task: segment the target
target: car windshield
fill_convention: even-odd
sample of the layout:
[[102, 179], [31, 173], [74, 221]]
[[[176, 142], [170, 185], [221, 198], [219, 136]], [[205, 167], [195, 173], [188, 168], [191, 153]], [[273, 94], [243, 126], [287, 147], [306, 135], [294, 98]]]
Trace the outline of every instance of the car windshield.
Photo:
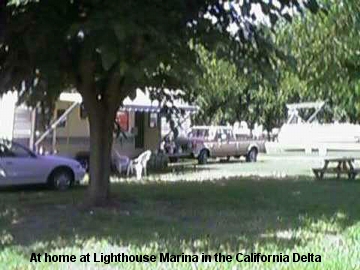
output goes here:
[[209, 130], [207, 129], [193, 129], [191, 133], [191, 136], [197, 138], [204, 138], [209, 136]]
[[25, 147], [19, 144], [12, 142], [7, 141], [9, 142], [2, 141], [4, 142], [0, 142], [0, 156], [5, 157], [31, 157], [35, 156], [35, 154]]
[[215, 137], [217, 129], [211, 128], [207, 129], [192, 129], [191, 136], [193, 138], [198, 138], [202, 139], [213, 140]]

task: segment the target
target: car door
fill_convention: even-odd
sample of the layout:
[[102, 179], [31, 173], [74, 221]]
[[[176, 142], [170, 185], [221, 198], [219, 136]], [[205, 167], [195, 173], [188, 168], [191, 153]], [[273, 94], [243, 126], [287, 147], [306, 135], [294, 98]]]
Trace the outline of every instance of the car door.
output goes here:
[[5, 172], [3, 157], [4, 155], [4, 148], [1, 143], [0, 146], [0, 186], [5, 185], [9, 185], [10, 183], [10, 182], [6, 174], [6, 170]]
[[239, 145], [239, 155], [246, 155], [248, 152], [249, 145], [250, 143], [251, 137], [247, 135], [241, 135], [241, 137], [240, 135], [238, 139]]
[[1, 166], [5, 172], [7, 184], [13, 185], [22, 184], [28, 184], [39, 183], [44, 182], [44, 171], [41, 167], [41, 164], [35, 155], [33, 155], [30, 151], [18, 144], [12, 143], [6, 143], [1, 146], [4, 150], [2, 154], [1, 161]]
[[210, 149], [212, 158], [213, 157], [219, 157], [223, 156], [222, 142], [221, 137], [221, 130], [219, 129], [215, 131], [215, 134], [212, 141], [211, 142]]
[[222, 156], [235, 156], [236, 154], [236, 148], [237, 148], [235, 139], [234, 138], [232, 131], [228, 129], [224, 129], [222, 134], [225, 134], [223, 135], [222, 136], [222, 146], [221, 144], [222, 150]]

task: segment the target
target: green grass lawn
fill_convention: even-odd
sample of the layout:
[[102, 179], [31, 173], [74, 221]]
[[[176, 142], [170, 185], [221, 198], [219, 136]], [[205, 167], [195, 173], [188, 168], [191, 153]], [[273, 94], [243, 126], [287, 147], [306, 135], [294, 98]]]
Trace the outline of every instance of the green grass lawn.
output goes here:
[[[143, 182], [121, 181], [112, 184], [113, 199], [111, 205], [104, 209], [83, 210], [79, 205], [85, 193], [85, 187], [79, 187], [67, 192], [55, 192], [40, 188], [22, 189], [6, 189], [0, 191], [0, 269], [360, 269], [360, 181], [351, 182], [343, 180], [314, 181], [311, 175], [279, 177], [233, 177], [229, 173], [227, 178], [215, 180], [214, 172], [223, 168], [224, 174], [238, 170], [244, 172], [244, 165], [253, 170], [266, 171], [267, 165], [270, 175], [273, 168], [266, 160], [257, 164], [230, 163], [209, 165], [194, 172], [171, 174], [167, 177], [184, 177], [188, 181], [174, 181], [158, 180], [154, 176]], [[105, 253], [150, 254], [169, 253], [176, 254], [198, 254], [205, 253], [211, 255], [220, 252], [224, 254], [235, 255], [239, 253], [290, 254], [294, 252], [304, 254], [312, 253], [321, 255], [322, 263], [248, 263], [235, 261], [224, 263], [211, 262], [207, 263], [114, 263], [107, 265], [100, 263], [29, 263], [31, 252], [57, 254], [75, 254], [78, 258], [82, 254]], [[309, 164], [300, 168], [304, 161], [292, 161], [292, 166], [301, 172], [307, 172], [306, 168]], [[203, 181], [198, 181], [196, 177], [199, 173]]]

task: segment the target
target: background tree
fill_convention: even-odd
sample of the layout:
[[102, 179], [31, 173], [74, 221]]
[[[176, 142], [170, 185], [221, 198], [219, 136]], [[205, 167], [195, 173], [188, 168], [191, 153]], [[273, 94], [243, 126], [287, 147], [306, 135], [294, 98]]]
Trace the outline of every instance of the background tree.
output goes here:
[[249, 124], [250, 128], [254, 128], [254, 123], [263, 124], [270, 133], [272, 128], [278, 125], [284, 116], [285, 103], [289, 97], [287, 92], [282, 91], [280, 77], [280, 67], [285, 66], [289, 66], [295, 60], [289, 55], [272, 52], [274, 62], [271, 69], [264, 71], [261, 66], [256, 62], [247, 62], [245, 69], [239, 70], [233, 61], [219, 58], [216, 53], [207, 51], [204, 47], [200, 46], [197, 49], [200, 56], [200, 62], [203, 72], [196, 77], [195, 84], [198, 95], [196, 101], [200, 108], [195, 120], [201, 124], [218, 124], [233, 123], [237, 121], [245, 121]]
[[[125, 97], [134, 95], [136, 88], [180, 88], [191, 94], [191, 76], [197, 69], [197, 56], [193, 45], [200, 44], [210, 50], [216, 49], [224, 57], [232, 58], [240, 70], [244, 59], [256, 59], [265, 68], [272, 65], [267, 53], [271, 46], [267, 43], [252, 11], [252, 3], [259, 3], [265, 15], [269, 17], [272, 25], [282, 16], [288, 17], [288, 7], [302, 10], [298, 1], [279, 0], [279, 5], [274, 5], [272, 1], [262, 2], [251, 0], [228, 2], [209, 0], [173, 0], [169, 1], [151, 0], [144, 1], [58, 0], [22, 1], [18, 4], [8, 0], [1, 8], [0, 13], [3, 22], [0, 49], [0, 91], [20, 89], [31, 96], [36, 94], [38, 81], [46, 81], [49, 85], [46, 91], [57, 97], [63, 89], [75, 87], [81, 95], [89, 117], [91, 150], [90, 155], [90, 182], [88, 198], [93, 204], [104, 204], [109, 196], [109, 180], [113, 125], [115, 114]], [[305, 5], [315, 12], [318, 8], [315, 0], [309, 0]], [[236, 30], [231, 35], [228, 30], [230, 25], [236, 25]]]
[[244, 87], [241, 82], [241, 78], [238, 74], [235, 64], [225, 59], [222, 59], [217, 56], [215, 52], [207, 51], [201, 44], [197, 49], [202, 72], [195, 77], [194, 87], [196, 90], [197, 95], [196, 102], [199, 107], [199, 111], [195, 117], [195, 122], [201, 124], [209, 125], [232, 120], [231, 113], [231, 108], [233, 105], [233, 98], [241, 94]]
[[326, 9], [326, 13], [321, 13], [317, 16], [309, 16], [308, 12], [300, 16], [295, 16], [293, 24], [280, 26], [277, 32], [277, 45], [293, 55], [297, 63], [296, 72], [289, 72], [286, 66], [282, 66], [281, 88], [291, 97], [289, 101], [306, 101], [325, 100], [327, 104], [327, 109], [324, 115], [326, 120], [334, 120], [359, 122], [360, 116], [359, 92], [360, 34], [357, 29], [360, 22], [360, 3], [356, 1], [340, 1], [327, 0], [321, 2]]
[[[358, 30], [360, 5], [357, 1], [347, 1], [339, 4], [335, 1], [321, 1], [325, 9], [319, 16], [312, 16], [311, 12], [297, 13], [287, 19], [294, 21], [292, 24], [280, 23], [272, 36], [278, 48], [286, 57], [279, 57], [279, 53], [273, 58], [272, 69], [266, 70], [256, 62], [245, 62], [240, 72], [234, 62], [219, 58], [216, 53], [207, 52], [203, 47], [200, 51], [200, 57], [204, 72], [197, 80], [197, 87], [201, 95], [198, 99], [201, 109], [199, 116], [200, 122], [217, 124], [245, 120], [252, 127], [255, 122], [262, 124], [269, 133], [274, 127], [279, 127], [286, 118], [286, 103], [325, 100], [327, 104], [323, 113], [324, 121], [337, 120], [354, 122], [359, 122], [360, 116], [360, 110], [359, 96], [360, 92], [359, 75], [359, 34]], [[273, 55], [274, 51], [267, 54]]]

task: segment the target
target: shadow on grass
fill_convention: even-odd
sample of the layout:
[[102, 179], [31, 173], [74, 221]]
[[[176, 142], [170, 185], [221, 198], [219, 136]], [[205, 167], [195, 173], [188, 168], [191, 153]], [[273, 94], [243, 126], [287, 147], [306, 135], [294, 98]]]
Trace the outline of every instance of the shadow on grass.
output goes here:
[[[107, 240], [115, 245], [122, 246], [130, 245], [139, 247], [156, 245], [158, 250], [165, 252], [181, 253], [185, 250], [204, 252], [234, 252], [244, 249], [251, 251], [258, 245], [275, 246], [281, 250], [304, 244], [316, 233], [331, 234], [338, 233], [360, 220], [360, 206], [359, 202], [360, 182], [351, 182], [340, 180], [314, 181], [305, 177], [281, 179], [238, 178], [230, 180], [219, 180], [199, 182], [145, 182], [141, 183], [131, 182], [117, 183], [112, 185], [113, 202], [108, 208], [102, 209], [83, 210], [77, 206], [85, 194], [85, 189], [80, 187], [67, 192], [56, 192], [41, 188], [1, 190], [0, 195], [0, 227], [4, 233], [11, 235], [12, 239], [2, 244], [3, 247], [17, 245], [27, 247], [40, 242], [44, 244], [35, 248], [38, 253], [41, 248], [47, 251], [52, 248], [64, 246], [73, 246], [81, 243], [89, 239]], [[308, 237], [299, 236], [298, 231], [309, 231]]]

